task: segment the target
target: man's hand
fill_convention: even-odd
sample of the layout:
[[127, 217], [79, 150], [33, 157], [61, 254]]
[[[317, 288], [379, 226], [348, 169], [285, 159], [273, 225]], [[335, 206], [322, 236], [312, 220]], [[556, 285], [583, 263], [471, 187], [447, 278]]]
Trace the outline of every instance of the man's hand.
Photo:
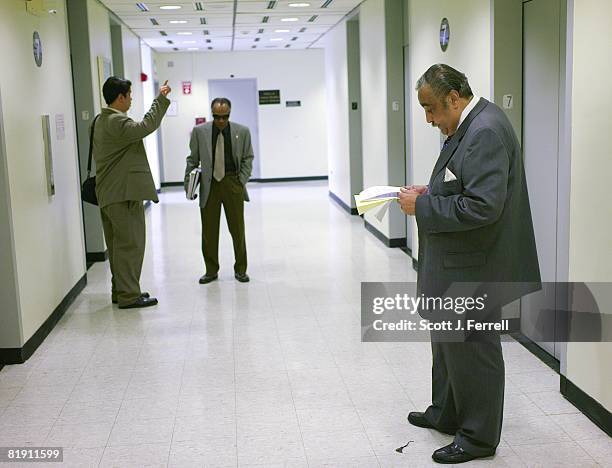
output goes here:
[[406, 188], [402, 188], [400, 192], [399, 197], [398, 203], [399, 203], [402, 211], [407, 215], [415, 215], [416, 199], [421, 194], [414, 190], [409, 190]]
[[160, 89], [160, 94], [164, 96], [165, 97], [171, 92], [171, 88], [168, 85], [168, 80], [166, 80]]
[[428, 186], [424, 185], [409, 185], [411, 186], [403, 187], [402, 186], [401, 191], [405, 193], [412, 193], [410, 192], [416, 193], [420, 195], [425, 194], [428, 190]]

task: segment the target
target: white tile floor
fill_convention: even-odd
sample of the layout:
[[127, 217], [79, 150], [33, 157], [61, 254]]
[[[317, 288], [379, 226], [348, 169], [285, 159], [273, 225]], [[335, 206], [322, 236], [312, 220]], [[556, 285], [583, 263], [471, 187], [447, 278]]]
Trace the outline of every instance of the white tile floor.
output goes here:
[[[233, 279], [231, 242], [226, 226], [222, 232], [220, 281], [203, 286], [196, 283], [203, 270], [200, 248], [200, 225], [198, 207], [185, 200], [181, 191], [168, 191], [148, 212], [148, 246], [141, 285], [160, 299], [159, 307], [125, 312], [110, 305], [108, 263], [97, 264], [89, 270], [87, 287], [34, 356], [25, 365], [5, 367], [0, 373], [0, 446], [49, 445], [65, 447], [65, 466], [173, 466], [357, 467], [432, 466], [431, 453], [452, 438], [406, 424], [407, 412], [425, 408], [430, 400], [430, 351], [428, 343], [360, 343], [360, 281], [411, 281], [416, 278], [408, 257], [401, 250], [387, 248], [364, 229], [362, 219], [348, 215], [328, 199], [326, 183], [310, 183], [251, 185], [252, 202], [246, 206], [250, 284], [240, 284]], [[558, 376], [514, 341], [504, 345], [508, 376], [503, 439], [495, 458], [471, 463], [475, 466], [582, 466], [612, 466], [611, 440], [558, 393]], [[394, 450], [413, 440], [403, 455]]]

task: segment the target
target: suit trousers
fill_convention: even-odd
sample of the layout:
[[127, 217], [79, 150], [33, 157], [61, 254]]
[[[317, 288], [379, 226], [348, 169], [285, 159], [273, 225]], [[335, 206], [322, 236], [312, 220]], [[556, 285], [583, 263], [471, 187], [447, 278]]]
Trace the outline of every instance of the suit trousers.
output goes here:
[[234, 267], [235, 273], [244, 274], [247, 269], [247, 257], [244, 214], [244, 188], [237, 175], [228, 173], [221, 181], [212, 180], [209, 196], [204, 208], [200, 208], [202, 227], [202, 249], [207, 275], [216, 275], [219, 269], [219, 260], [218, 255], [221, 207], [223, 207], [230, 233], [232, 237], [235, 260]]
[[440, 431], [455, 434], [455, 442], [467, 452], [475, 456], [486, 456], [494, 452], [500, 441], [503, 415], [505, 372], [502, 350], [499, 335], [488, 335], [484, 338], [463, 342], [437, 342], [432, 340], [433, 365], [432, 370], [432, 403], [425, 412], [426, 419]]
[[141, 293], [139, 282], [143, 263], [146, 239], [144, 208], [142, 201], [126, 201], [111, 204], [101, 208], [101, 215], [105, 239], [109, 253], [109, 259], [112, 276], [112, 299], [117, 301], [120, 306], [130, 304], [137, 300]]

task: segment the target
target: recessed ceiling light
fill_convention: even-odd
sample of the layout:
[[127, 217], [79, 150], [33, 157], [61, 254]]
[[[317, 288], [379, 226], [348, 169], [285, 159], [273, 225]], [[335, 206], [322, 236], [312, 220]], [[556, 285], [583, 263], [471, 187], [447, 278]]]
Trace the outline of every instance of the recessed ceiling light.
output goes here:
[[183, 44], [194, 44], [198, 41], [192, 40], [188, 41], [182, 41]]
[[180, 35], [192, 35], [192, 32], [178, 32], [175, 34]]
[[274, 31], [277, 33], [287, 33], [291, 31], [288, 29], [278, 29]]
[[285, 39], [282, 38], [271, 38], [270, 41], [281, 41]]
[[199, 48], [195, 47], [190, 47], [186, 50], [193, 51], [199, 50]]
[[178, 5], [163, 5], [165, 6], [160, 6], [160, 9], [165, 10], [174, 10], [181, 9], [182, 7]]
[[172, 20], [168, 22], [171, 24], [185, 24], [188, 22], [185, 20]]
[[291, 3], [290, 2], [289, 7], [301, 8], [305, 7], [309, 7], [310, 5], [310, 3], [307, 3], [304, 2], [300, 3]]
[[298, 18], [297, 18], [291, 17], [293, 18], [282, 18], [281, 21], [284, 22], [293, 22], [298, 21]]

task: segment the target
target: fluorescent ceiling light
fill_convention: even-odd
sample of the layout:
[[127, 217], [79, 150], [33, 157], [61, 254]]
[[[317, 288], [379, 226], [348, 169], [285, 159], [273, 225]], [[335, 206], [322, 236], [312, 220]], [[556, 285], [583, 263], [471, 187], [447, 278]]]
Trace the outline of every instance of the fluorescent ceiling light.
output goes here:
[[192, 32], [177, 32], [177, 35], [192, 35]]
[[301, 8], [305, 7], [309, 7], [310, 5], [310, 3], [306, 3], [305, 2], [301, 3], [291, 3], [290, 2], [289, 7]]
[[282, 38], [271, 38], [270, 41], [281, 41], [285, 39]]
[[191, 47], [186, 50], [193, 51], [199, 50], [200, 49], [196, 47]]
[[163, 5], [165, 6], [160, 6], [160, 9], [165, 10], [174, 10], [181, 9], [182, 7], [178, 5]]
[[171, 24], [185, 24], [188, 22], [185, 20], [172, 20], [168, 22]]
[[183, 44], [194, 44], [198, 41], [192, 40], [188, 41], [182, 41]]
[[291, 17], [293, 18], [282, 18], [281, 21], [284, 22], [293, 22], [298, 21], [298, 18], [297, 18]]
[[291, 31], [288, 29], [278, 29], [274, 31], [277, 33], [287, 33]]

